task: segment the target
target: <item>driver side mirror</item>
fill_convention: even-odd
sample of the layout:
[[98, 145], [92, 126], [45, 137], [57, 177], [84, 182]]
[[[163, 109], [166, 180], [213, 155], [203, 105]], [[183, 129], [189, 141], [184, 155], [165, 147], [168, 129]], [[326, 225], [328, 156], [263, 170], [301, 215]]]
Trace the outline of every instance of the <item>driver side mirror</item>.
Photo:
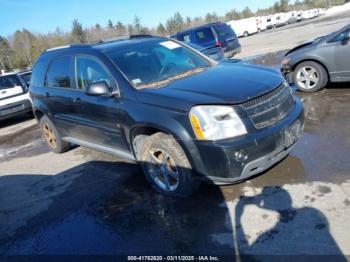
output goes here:
[[90, 96], [98, 96], [109, 95], [111, 94], [110, 90], [106, 81], [100, 81], [92, 83], [86, 88], [85, 93]]

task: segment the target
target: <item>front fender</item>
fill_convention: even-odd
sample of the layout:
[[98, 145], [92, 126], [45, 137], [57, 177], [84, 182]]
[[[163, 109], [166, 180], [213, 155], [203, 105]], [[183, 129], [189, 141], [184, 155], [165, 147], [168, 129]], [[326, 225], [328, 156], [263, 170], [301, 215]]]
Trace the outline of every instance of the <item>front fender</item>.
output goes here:
[[328, 73], [329, 71], [329, 62], [322, 57], [316, 54], [308, 54], [307, 56], [303, 55], [297, 56], [291, 60], [290, 65], [290, 69], [291, 67], [293, 72], [297, 66], [301, 63], [307, 61], [313, 61], [318, 63], [325, 67]]
[[199, 153], [194, 141], [194, 136], [188, 116], [188, 112], [180, 111], [176, 111], [169, 109], [156, 107], [152, 105], [138, 103], [137, 106], [132, 102], [129, 108], [137, 108], [137, 110], [132, 109], [128, 110], [129, 116], [128, 122], [132, 125], [125, 125], [130, 127], [125, 129], [125, 133], [129, 144], [132, 144], [133, 135], [138, 128], [152, 128], [173, 136], [181, 146], [185, 152], [194, 170], [201, 172], [200, 171], [203, 167], [199, 158]]

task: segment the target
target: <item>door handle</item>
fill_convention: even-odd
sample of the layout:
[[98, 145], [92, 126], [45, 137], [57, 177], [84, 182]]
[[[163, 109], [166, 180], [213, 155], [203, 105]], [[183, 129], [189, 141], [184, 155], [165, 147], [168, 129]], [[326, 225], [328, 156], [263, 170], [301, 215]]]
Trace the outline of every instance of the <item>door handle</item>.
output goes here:
[[1, 91], [1, 94], [6, 94], [6, 91]]
[[81, 98], [77, 97], [78, 98], [74, 98], [73, 101], [75, 103], [80, 103], [81, 102]]
[[48, 92], [46, 92], [45, 95], [47, 98], [50, 97], [50, 93]]

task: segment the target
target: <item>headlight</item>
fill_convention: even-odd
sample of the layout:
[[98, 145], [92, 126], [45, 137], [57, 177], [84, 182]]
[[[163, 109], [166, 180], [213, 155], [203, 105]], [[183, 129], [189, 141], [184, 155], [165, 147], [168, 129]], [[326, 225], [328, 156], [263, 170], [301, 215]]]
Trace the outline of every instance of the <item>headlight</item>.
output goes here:
[[247, 134], [246, 129], [241, 119], [232, 107], [226, 106], [196, 106], [191, 109], [189, 117], [194, 132], [198, 140], [217, 140], [234, 137], [242, 135]]
[[289, 64], [290, 60], [290, 58], [284, 58], [281, 63], [283, 66], [287, 66]]

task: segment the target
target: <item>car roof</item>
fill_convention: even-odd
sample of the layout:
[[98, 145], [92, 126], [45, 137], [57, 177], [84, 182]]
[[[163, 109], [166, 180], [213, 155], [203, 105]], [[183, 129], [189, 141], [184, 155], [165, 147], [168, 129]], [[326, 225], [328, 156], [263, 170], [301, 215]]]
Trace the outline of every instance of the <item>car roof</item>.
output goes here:
[[63, 46], [56, 47], [48, 49], [43, 52], [42, 56], [49, 56], [57, 54], [62, 54], [70, 52], [73, 52], [77, 50], [96, 50], [102, 52], [104, 52], [118, 48], [122, 48], [131, 44], [138, 43], [146, 42], [158, 39], [162, 39], [166, 40], [167, 38], [158, 36], [146, 35], [134, 35], [130, 36], [122, 37], [106, 40], [104, 40], [97, 43], [91, 44], [74, 44]]
[[188, 32], [195, 30], [196, 30], [209, 27], [215, 25], [226, 24], [222, 22], [212, 22], [214, 23], [210, 23], [195, 27], [190, 28], [182, 31], [177, 32], [175, 35], [183, 33]]
[[99, 43], [92, 45], [92, 48], [103, 52], [107, 52], [107, 51], [119, 48], [122, 48], [137, 43], [145, 43], [150, 41], [159, 40], [167, 40], [169, 39], [164, 37], [158, 36], [150, 36], [146, 35], [148, 36], [134, 36], [127, 38], [108, 41], [99, 42]]

